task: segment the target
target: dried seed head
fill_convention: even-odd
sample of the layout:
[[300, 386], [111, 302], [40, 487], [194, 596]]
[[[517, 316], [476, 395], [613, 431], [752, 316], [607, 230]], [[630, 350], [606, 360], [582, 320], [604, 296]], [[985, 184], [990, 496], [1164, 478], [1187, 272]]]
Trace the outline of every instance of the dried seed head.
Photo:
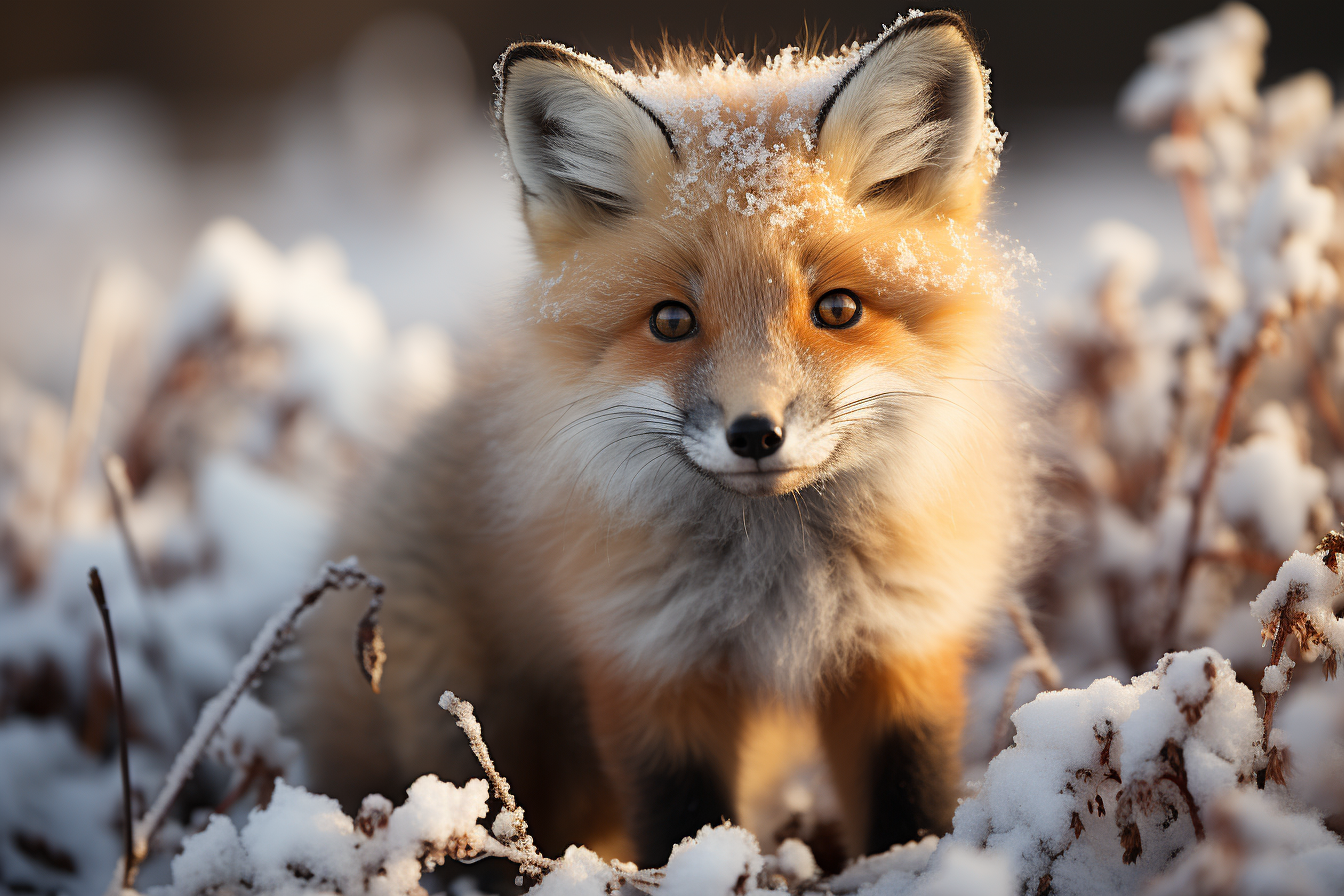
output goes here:
[[1142, 854], [1142, 847], [1141, 836], [1137, 824], [1132, 821], [1121, 827], [1120, 838], [1123, 851], [1122, 861], [1126, 864], [1134, 864]]
[[1286, 786], [1286, 778], [1291, 773], [1289, 752], [1287, 746], [1277, 745], [1272, 745], [1267, 752], [1267, 762], [1265, 772], [1266, 778], [1282, 786]]
[[1337, 531], [1331, 529], [1321, 540], [1316, 549], [1318, 553], [1323, 552], [1323, 562], [1333, 572], [1338, 573], [1338, 557], [1340, 553], [1344, 553], [1344, 535]]

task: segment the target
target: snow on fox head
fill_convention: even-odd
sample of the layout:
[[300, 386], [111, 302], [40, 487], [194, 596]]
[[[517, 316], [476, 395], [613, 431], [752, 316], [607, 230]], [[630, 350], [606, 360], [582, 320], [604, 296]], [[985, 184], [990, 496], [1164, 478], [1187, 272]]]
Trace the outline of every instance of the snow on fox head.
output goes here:
[[624, 469], [697, 474], [730, 491], [752, 496], [778, 495], [891, 464], [932, 429], [954, 434], [979, 414], [958, 386], [992, 358], [1001, 324], [1003, 277], [977, 226], [981, 198], [996, 169], [1000, 137], [989, 114], [987, 76], [961, 17], [948, 13], [910, 14], [871, 42], [817, 58], [789, 49], [763, 63], [700, 61], [690, 52], [671, 52], [642, 72], [625, 72], [551, 43], [517, 43], [499, 61], [497, 112], [541, 271], [529, 299], [529, 325], [540, 329], [551, 382], [587, 414], [581, 451], [623, 459]]

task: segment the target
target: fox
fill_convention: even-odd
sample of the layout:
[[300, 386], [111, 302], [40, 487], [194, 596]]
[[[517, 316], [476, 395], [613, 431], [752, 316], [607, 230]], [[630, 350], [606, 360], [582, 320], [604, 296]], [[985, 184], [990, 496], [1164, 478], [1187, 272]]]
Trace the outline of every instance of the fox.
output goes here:
[[1001, 373], [1013, 332], [1001, 261], [983, 221], [1003, 139], [990, 112], [988, 73], [966, 20], [951, 11], [906, 15], [872, 41], [813, 56], [792, 48], [756, 61], [672, 46], [624, 70], [551, 41], [513, 43], [497, 62], [494, 114], [534, 259], [517, 286], [503, 285], [471, 306], [485, 339], [463, 359], [454, 394], [404, 447], [357, 487], [335, 542], [387, 585], [380, 617], [387, 656], [380, 694], [371, 693], [350, 653], [362, 600], [333, 596], [303, 628], [299, 723], [311, 785], [353, 807], [369, 792], [397, 793], [423, 773], [458, 781], [480, 773], [467, 741], [435, 704], [446, 688], [472, 701], [495, 763], [509, 779], [539, 847], [554, 854], [574, 843], [651, 868], [704, 826], [743, 819], [742, 790], [761, 754], [744, 749], [754, 718], [784, 712], [783, 746], [812, 730], [838, 800], [845, 853], [855, 857], [949, 829], [958, 799], [967, 661], [1019, 572], [1026, 525], [1022, 402]]

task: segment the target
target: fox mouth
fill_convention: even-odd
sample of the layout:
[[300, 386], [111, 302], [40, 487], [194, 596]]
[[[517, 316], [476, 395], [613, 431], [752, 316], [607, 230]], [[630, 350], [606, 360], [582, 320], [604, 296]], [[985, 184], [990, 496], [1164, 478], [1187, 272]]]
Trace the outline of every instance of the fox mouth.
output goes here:
[[788, 467], [790, 468], [765, 469], [731, 472], [715, 472], [705, 471], [712, 479], [727, 490], [749, 496], [769, 496], [780, 495], [799, 490], [810, 481], [812, 470], [807, 467]]

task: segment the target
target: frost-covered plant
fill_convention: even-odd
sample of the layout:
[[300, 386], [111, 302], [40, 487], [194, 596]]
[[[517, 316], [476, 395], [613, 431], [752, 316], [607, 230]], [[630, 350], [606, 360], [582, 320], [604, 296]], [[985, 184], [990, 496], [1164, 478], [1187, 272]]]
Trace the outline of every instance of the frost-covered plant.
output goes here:
[[1251, 691], [1237, 681], [1229, 662], [1208, 648], [1165, 656], [1156, 669], [1124, 685], [1112, 678], [1099, 679], [1085, 689], [1042, 694], [1014, 714], [1017, 733], [1014, 745], [992, 761], [977, 794], [960, 806], [947, 842], [1001, 851], [1011, 857], [1020, 886], [1028, 893], [1129, 893], [1166, 868], [1172, 855], [1204, 835], [1204, 815], [1220, 794], [1253, 783], [1261, 725]]
[[[144, 810], [205, 701], [219, 690], [267, 617], [303, 584], [324, 541], [331, 498], [375, 453], [404, 434], [418, 414], [452, 387], [446, 339], [432, 327], [416, 327], [392, 336], [373, 298], [349, 279], [337, 249], [325, 242], [282, 253], [238, 221], [222, 221], [204, 234], [166, 321], [151, 321], [144, 277], [120, 264], [99, 278], [91, 301], [73, 406], [69, 408], [0, 369], [0, 883], [42, 891], [99, 892], [120, 850], [121, 794], [113, 747], [112, 695], [102, 632], [84, 581], [91, 565], [101, 569], [118, 638], [126, 705], [135, 809]], [[196, 809], [229, 805], [237, 816], [264, 795], [275, 771], [292, 765], [293, 744], [255, 737], [268, 724], [257, 703], [258, 713], [209, 759], [157, 835], [168, 855]], [[117, 373], [139, 359], [150, 375], [139, 387]], [[166, 873], [166, 854], [151, 858], [151, 879]]]
[[1260, 686], [1265, 701], [1263, 739], [1266, 755], [1264, 776], [1281, 785], [1286, 784], [1288, 756], [1281, 734], [1273, 728], [1274, 713], [1279, 700], [1290, 684], [1296, 663], [1286, 651], [1290, 635], [1296, 640], [1300, 658], [1307, 660], [1321, 658], [1326, 679], [1336, 677], [1339, 653], [1344, 650], [1344, 623], [1336, 617], [1334, 605], [1341, 591], [1340, 553], [1344, 548], [1344, 537], [1332, 530], [1312, 556], [1296, 551], [1281, 567], [1276, 577], [1251, 604], [1251, 611], [1261, 626], [1262, 639], [1272, 644], [1270, 663], [1265, 667]]
[[1061, 606], [1062, 614], [1106, 612], [1114, 623], [1114, 636], [1096, 644], [1138, 673], [1166, 651], [1214, 637], [1240, 663], [1251, 657], [1233, 642], [1229, 608], [1252, 596], [1293, 549], [1308, 549], [1322, 530], [1342, 514], [1339, 470], [1344, 470], [1344, 423], [1337, 408], [1344, 368], [1337, 301], [1340, 291], [1339, 208], [1343, 196], [1337, 123], [1330, 122], [1329, 81], [1309, 72], [1262, 93], [1256, 91], [1267, 30], [1258, 12], [1233, 2], [1210, 15], [1154, 38], [1147, 63], [1121, 96], [1120, 112], [1132, 125], [1170, 128], [1154, 145], [1152, 161], [1158, 172], [1177, 179], [1200, 268], [1184, 276], [1159, 280], [1160, 258], [1156, 241], [1127, 224], [1105, 221], [1091, 233], [1093, 310], [1073, 311], [1055, 330], [1067, 362], [1058, 415], [1074, 480], [1065, 503], [1084, 531], [1072, 559], [1059, 565], [1050, 593], [1084, 597]]
[[1279, 800], [1258, 791], [1241, 789], [1223, 794], [1207, 809], [1207, 838], [1187, 850], [1147, 891], [1152, 896], [1257, 896], [1273, 894], [1326, 894], [1344, 892], [1344, 845], [1312, 815], [1287, 810]]

